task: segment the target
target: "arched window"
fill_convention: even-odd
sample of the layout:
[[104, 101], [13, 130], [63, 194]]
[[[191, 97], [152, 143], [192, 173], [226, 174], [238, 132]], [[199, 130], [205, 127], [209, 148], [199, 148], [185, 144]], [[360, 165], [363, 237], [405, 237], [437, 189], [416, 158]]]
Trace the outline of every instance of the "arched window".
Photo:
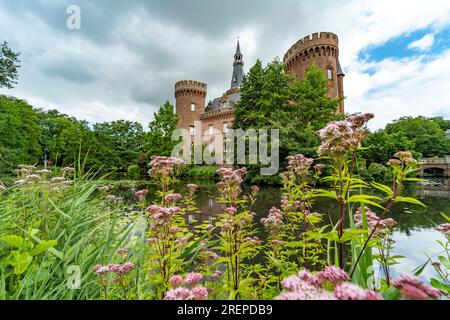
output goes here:
[[195, 126], [191, 125], [193, 126], [190, 126], [190, 135], [193, 136], [195, 135]]
[[333, 72], [332, 68], [328, 68], [327, 71], [327, 76], [328, 80], [333, 80]]

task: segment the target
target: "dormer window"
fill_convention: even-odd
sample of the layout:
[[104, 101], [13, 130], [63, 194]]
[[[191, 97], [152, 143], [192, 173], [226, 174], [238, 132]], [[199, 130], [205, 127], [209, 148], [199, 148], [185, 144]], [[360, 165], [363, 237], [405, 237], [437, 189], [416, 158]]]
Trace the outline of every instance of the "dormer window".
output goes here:
[[191, 103], [191, 112], [195, 112], [196, 107], [195, 103]]
[[327, 76], [328, 80], [333, 80], [333, 72], [332, 68], [328, 68], [327, 71]]

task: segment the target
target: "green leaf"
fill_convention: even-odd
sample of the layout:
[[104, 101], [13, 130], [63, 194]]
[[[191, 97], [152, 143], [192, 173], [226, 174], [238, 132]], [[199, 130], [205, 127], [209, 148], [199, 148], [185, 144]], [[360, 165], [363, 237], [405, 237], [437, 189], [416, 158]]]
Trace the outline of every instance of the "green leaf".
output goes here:
[[373, 182], [372, 185], [375, 188], [389, 196], [391, 196], [393, 195], [393, 191], [390, 187], [379, 183]]
[[21, 236], [13, 235], [5, 235], [7, 236], [0, 237], [0, 241], [7, 243], [12, 246], [19, 248], [21, 248], [24, 246], [25, 242], [25, 241]]
[[364, 195], [352, 195], [347, 201], [347, 203], [363, 203], [371, 205], [379, 208], [383, 209], [385, 208], [372, 200], [375, 200], [381, 201], [381, 199], [380, 198], [376, 196]]
[[338, 200], [338, 198], [335, 191], [330, 191], [322, 189], [316, 189], [318, 190], [314, 190], [313, 193], [312, 197], [314, 198], [319, 197], [331, 198], [332, 199]]
[[441, 263], [448, 269], [450, 269], [450, 261], [443, 256], [439, 256], [438, 258]]
[[424, 264], [418, 267], [414, 270], [414, 275], [418, 277], [423, 271], [430, 261], [431, 260], [427, 260]]
[[395, 202], [402, 202], [414, 204], [419, 205], [425, 207], [427, 206], [420, 201], [416, 199], [411, 197], [406, 197], [398, 196], [395, 198]]
[[431, 286], [437, 289], [442, 291], [446, 294], [448, 295], [450, 292], [450, 286], [434, 278], [431, 278], [430, 281]]
[[32, 249], [30, 253], [33, 257], [34, 256], [43, 252], [47, 250], [56, 246], [57, 245], [57, 241], [55, 240], [43, 240], [36, 246]]

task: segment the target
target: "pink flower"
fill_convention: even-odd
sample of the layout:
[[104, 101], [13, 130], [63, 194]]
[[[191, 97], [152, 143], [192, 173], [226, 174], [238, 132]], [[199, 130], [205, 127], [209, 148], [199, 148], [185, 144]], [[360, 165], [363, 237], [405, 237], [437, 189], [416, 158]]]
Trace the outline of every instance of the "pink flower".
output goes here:
[[198, 188], [198, 185], [194, 184], [187, 184], [188, 191], [190, 196], [192, 196]]
[[197, 284], [203, 280], [203, 275], [199, 273], [192, 272], [185, 275], [185, 281], [188, 285], [193, 286], [197, 285]]
[[337, 285], [341, 283], [342, 282], [350, 280], [350, 278], [346, 272], [338, 267], [334, 266], [327, 266], [323, 271], [319, 271], [316, 275], [319, 280], [320, 280], [321, 284], [323, 284], [327, 282], [331, 282], [333, 285]]
[[281, 246], [283, 243], [283, 241], [274, 239], [274, 240], [271, 241], [272, 245], [275, 246]]
[[251, 190], [253, 194], [257, 194], [259, 190], [259, 187], [254, 185], [252, 187], [251, 185]]
[[334, 295], [340, 300], [365, 300], [366, 298], [366, 291], [358, 286], [351, 283], [342, 283], [334, 288]]
[[272, 235], [277, 235], [281, 230], [283, 226], [283, 216], [280, 210], [274, 207], [272, 207], [269, 211], [269, 216], [268, 214], [267, 218], [262, 218], [260, 221], [264, 226], [267, 231]]
[[6, 187], [1, 184], [0, 185], [0, 191], [2, 191], [6, 190]]
[[227, 207], [226, 209], [225, 207], [225, 212], [230, 215], [232, 216], [236, 215], [237, 211], [238, 210], [234, 207]]
[[299, 155], [287, 156], [288, 162], [287, 170], [297, 175], [301, 176], [305, 175], [308, 171], [314, 160], [310, 158], [306, 158], [303, 154], [297, 154]]
[[168, 291], [165, 295], [164, 300], [190, 300], [194, 297], [193, 296], [190, 289], [179, 287], [178, 288]]
[[305, 270], [301, 270], [298, 274], [298, 278], [302, 281], [314, 286], [320, 286], [321, 282], [317, 277], [313, 275], [309, 272]]
[[110, 264], [108, 265], [109, 271], [109, 272], [118, 273], [120, 273], [120, 270], [121, 266], [117, 264]]
[[176, 202], [182, 199], [182, 196], [179, 194], [170, 194], [165, 196], [164, 200], [169, 203]]
[[436, 230], [443, 233], [443, 234], [448, 236], [449, 234], [450, 236], [450, 223], [446, 223], [438, 225], [435, 229]]
[[148, 192], [147, 188], [142, 190], [138, 191], [134, 193], [134, 195], [137, 199], [138, 201], [143, 202], [145, 199]]
[[193, 294], [194, 298], [194, 300], [207, 300], [208, 298], [208, 292], [207, 288], [203, 287], [196, 287], [192, 289], [191, 292]]
[[173, 275], [169, 280], [169, 282], [172, 287], [176, 287], [184, 284], [184, 280], [182, 276], [178, 275]]
[[170, 229], [170, 233], [175, 234], [179, 232], [180, 230], [180, 228], [176, 226], [172, 226]]
[[346, 154], [352, 150], [356, 147], [358, 143], [358, 139], [357, 132], [353, 129], [353, 125], [346, 121], [335, 121], [328, 123], [326, 127], [318, 131], [317, 133], [321, 140], [321, 144], [318, 150], [318, 154], [321, 155], [328, 154], [337, 156], [341, 156]]
[[368, 121], [374, 118], [374, 114], [370, 113], [365, 113], [367, 114], [359, 114], [351, 116], [346, 119], [352, 126], [355, 130], [360, 128], [364, 126]]
[[219, 270], [215, 271], [211, 276], [211, 277], [214, 281], [215, 280], [219, 279], [222, 275], [222, 272]]
[[282, 280], [281, 283], [282, 287], [290, 291], [294, 291], [302, 288], [304, 283], [299, 277], [295, 275], [292, 275]]
[[121, 248], [117, 250], [117, 253], [122, 256], [126, 255], [128, 253], [128, 249], [122, 248]]
[[400, 292], [403, 296], [410, 299], [419, 300], [434, 299], [438, 298], [443, 294], [439, 290], [435, 289], [424, 283], [416, 277], [411, 275], [403, 275], [398, 279], [393, 280], [393, 284]]
[[134, 264], [129, 262], [126, 262], [128, 263], [124, 263], [121, 267], [120, 265], [119, 272], [121, 274], [128, 274], [133, 268], [134, 270]]
[[150, 164], [153, 168], [147, 173], [151, 176], [168, 176], [173, 174], [176, 169], [185, 164], [185, 162], [181, 159], [173, 157], [161, 157], [153, 156]]
[[97, 268], [98, 269], [94, 271], [98, 274], [96, 275], [100, 275], [108, 273], [110, 271], [108, 266], [99, 266], [101, 267]]

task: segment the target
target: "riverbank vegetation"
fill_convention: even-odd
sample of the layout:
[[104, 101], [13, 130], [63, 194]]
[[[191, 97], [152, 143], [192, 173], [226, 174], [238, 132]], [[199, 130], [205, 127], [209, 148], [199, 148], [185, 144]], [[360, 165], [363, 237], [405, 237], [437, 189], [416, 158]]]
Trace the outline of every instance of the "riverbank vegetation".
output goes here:
[[[331, 122], [318, 132], [320, 143], [318, 158], [310, 158], [300, 154], [286, 158], [288, 164], [281, 176], [283, 185], [280, 207], [272, 207], [259, 222], [252, 208], [260, 190], [255, 185], [245, 193], [242, 185], [247, 169], [220, 168], [217, 173], [221, 180], [215, 185], [220, 195], [217, 200], [222, 204], [222, 213], [209, 221], [191, 226], [186, 223], [187, 214], [199, 211], [196, 204], [197, 184], [187, 184], [185, 194], [173, 192], [177, 177], [185, 164], [181, 159], [155, 156], [151, 159], [150, 181], [157, 191], [150, 197], [148, 188], [134, 191], [135, 204], [125, 203], [123, 197], [110, 193], [110, 187], [97, 178], [91, 179], [78, 168], [64, 167], [56, 177], [54, 172], [24, 165], [17, 168], [17, 179], [13, 186], [0, 186], [0, 215], [2, 222], [0, 229], [0, 291], [5, 299], [167, 299], [202, 300], [211, 299], [307, 299], [369, 300], [392, 299], [438, 299], [449, 295], [449, 241], [450, 223], [436, 225], [436, 233], [441, 233], [446, 240], [440, 242], [443, 252], [437, 260], [429, 261], [435, 268], [437, 275], [426, 284], [416, 277], [422, 271], [393, 278], [388, 267], [401, 262], [390, 253], [394, 245], [391, 236], [397, 225], [389, 214], [392, 207], [404, 205], [424, 206], [420, 201], [403, 195], [404, 183], [417, 180], [412, 176], [417, 163], [410, 152], [396, 152], [387, 164], [392, 180], [389, 184], [374, 182], [369, 183], [360, 178], [356, 159], [361, 151], [360, 143], [366, 136], [365, 125], [373, 115], [367, 114]], [[321, 225], [328, 212], [313, 212], [313, 203], [320, 198], [325, 198], [339, 206], [339, 220]], [[380, 281], [376, 281], [373, 272], [375, 263], [382, 266], [383, 274]], [[369, 195], [368, 190], [379, 190], [382, 196]], [[329, 188], [316, 187], [318, 181], [328, 184]], [[330, 175], [324, 171], [326, 165], [333, 167]], [[265, 236], [261, 236], [258, 230], [264, 230]]]

